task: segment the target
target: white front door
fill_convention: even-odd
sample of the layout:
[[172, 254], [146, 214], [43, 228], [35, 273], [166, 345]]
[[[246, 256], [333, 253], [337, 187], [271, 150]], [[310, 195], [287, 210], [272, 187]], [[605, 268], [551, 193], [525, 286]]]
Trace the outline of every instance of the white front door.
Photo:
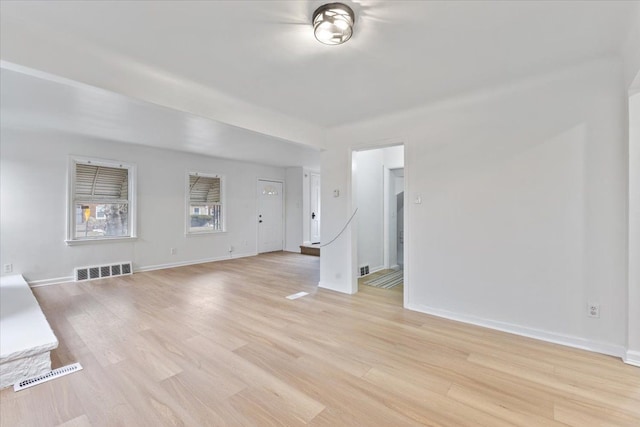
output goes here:
[[320, 196], [321, 198], [320, 189], [320, 175], [316, 174], [310, 174], [310, 209], [311, 213], [310, 224], [310, 241], [313, 243], [320, 243]]
[[258, 253], [270, 252], [283, 250], [283, 186], [282, 182], [259, 180], [257, 189], [258, 207]]

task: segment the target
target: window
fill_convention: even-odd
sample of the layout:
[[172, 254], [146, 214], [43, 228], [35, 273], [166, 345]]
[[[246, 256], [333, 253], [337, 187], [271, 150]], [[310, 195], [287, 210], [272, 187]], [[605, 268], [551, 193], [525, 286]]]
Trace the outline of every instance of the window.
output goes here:
[[212, 175], [197, 173], [188, 173], [187, 202], [187, 233], [200, 233], [221, 232], [225, 230], [224, 225], [223, 200], [223, 178], [217, 175]]
[[68, 242], [104, 240], [135, 237], [134, 182], [135, 166], [118, 162], [103, 160], [74, 158], [71, 163], [70, 174], [70, 212], [68, 238]]

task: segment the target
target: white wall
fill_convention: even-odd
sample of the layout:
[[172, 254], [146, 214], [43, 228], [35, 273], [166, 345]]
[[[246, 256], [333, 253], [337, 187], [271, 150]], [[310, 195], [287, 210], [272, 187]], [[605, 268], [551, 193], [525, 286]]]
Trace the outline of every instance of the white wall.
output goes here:
[[300, 252], [300, 246], [303, 242], [303, 190], [304, 180], [302, 167], [292, 167], [286, 168], [285, 213], [286, 218], [285, 223], [286, 230], [285, 233], [285, 251], [294, 252]]
[[383, 210], [384, 182], [383, 178], [384, 156], [383, 150], [369, 150], [354, 153], [354, 178], [356, 182], [356, 195], [358, 211], [357, 217], [358, 235], [357, 243], [358, 267], [369, 265], [371, 272], [382, 269], [384, 265], [384, 226]]
[[386, 147], [382, 149], [384, 158], [384, 166], [388, 169], [398, 169], [404, 167], [404, 147], [401, 145], [395, 145], [397, 146]]
[[[626, 340], [626, 287], [627, 192], [626, 89], [619, 60], [602, 59], [549, 74], [454, 98], [418, 109], [330, 130], [327, 137], [330, 147], [322, 154], [324, 219], [324, 229], [339, 230], [350, 214], [350, 197], [332, 198], [329, 193], [335, 188], [349, 188], [350, 161], [347, 146], [357, 147], [395, 139], [405, 142], [405, 205], [408, 233], [405, 237], [406, 305], [410, 308], [614, 354], [621, 354]], [[354, 264], [351, 257], [353, 227], [343, 237], [323, 250], [321, 261], [321, 286], [345, 292], [355, 292], [349, 278]], [[601, 318], [587, 318], [587, 301], [600, 303]], [[422, 196], [422, 204], [413, 203], [417, 194]]]
[[[234, 246], [233, 256], [251, 255], [257, 252], [256, 193], [257, 178], [285, 179], [285, 171], [281, 168], [269, 167], [145, 147], [53, 133], [32, 133], [3, 129], [0, 140], [1, 157], [0, 172], [1, 197], [0, 202], [1, 235], [0, 242], [1, 264], [13, 263], [14, 273], [22, 273], [29, 282], [47, 281], [72, 276], [73, 267], [129, 260], [134, 262], [134, 269], [143, 269], [208, 260], [229, 258], [228, 245]], [[137, 164], [138, 192], [138, 239], [134, 242], [71, 246], [65, 246], [67, 194], [67, 171], [69, 154], [119, 160]], [[225, 177], [227, 233], [185, 237], [185, 175], [187, 171], [219, 173]], [[176, 255], [169, 255], [172, 247], [177, 249]]]
[[629, 257], [629, 321], [627, 359], [640, 367], [640, 91], [629, 98], [629, 122], [630, 126], [629, 137]]
[[631, 26], [626, 41], [622, 47], [622, 55], [624, 63], [624, 69], [623, 67], [624, 76], [627, 87], [631, 85], [634, 79], [637, 76], [640, 69], [640, 1], [636, 5], [634, 13], [630, 15]]

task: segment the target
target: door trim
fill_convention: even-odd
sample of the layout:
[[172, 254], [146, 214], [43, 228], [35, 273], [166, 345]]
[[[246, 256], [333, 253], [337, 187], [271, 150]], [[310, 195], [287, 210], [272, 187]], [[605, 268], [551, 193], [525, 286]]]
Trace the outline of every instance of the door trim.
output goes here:
[[[410, 177], [410, 169], [411, 165], [409, 153], [410, 149], [408, 142], [409, 138], [405, 137], [380, 140], [363, 144], [348, 146], [348, 160], [347, 187], [350, 193], [348, 196], [348, 206], [349, 212], [352, 212], [356, 205], [356, 193], [353, 166], [353, 157], [354, 152], [364, 151], [372, 149], [377, 149], [401, 145], [404, 147], [404, 166], [405, 173], [404, 182], [405, 202], [403, 215], [404, 243], [403, 247], [404, 251], [403, 278], [403, 307], [408, 308], [410, 304], [410, 299], [412, 287], [409, 279], [410, 275], [411, 257], [412, 252], [411, 247], [409, 236], [410, 223], [409, 218], [412, 208], [406, 201], [407, 194], [411, 194]], [[357, 242], [357, 219], [356, 217], [350, 231], [350, 247], [348, 253], [350, 257], [349, 261], [351, 268], [350, 280], [351, 284], [350, 293], [354, 294], [358, 292], [358, 272], [357, 257], [358, 253]]]

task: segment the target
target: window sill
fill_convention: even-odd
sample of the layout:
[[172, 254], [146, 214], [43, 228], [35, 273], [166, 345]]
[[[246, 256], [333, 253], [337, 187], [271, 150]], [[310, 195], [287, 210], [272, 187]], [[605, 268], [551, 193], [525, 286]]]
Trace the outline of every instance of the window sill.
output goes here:
[[185, 235], [187, 237], [203, 236], [225, 234], [228, 232], [224, 231], [212, 231], [192, 232], [186, 232]]
[[89, 239], [77, 240], [65, 240], [66, 245], [71, 246], [78, 246], [95, 244], [112, 243], [120, 243], [137, 241], [137, 237], [116, 237], [112, 238]]

